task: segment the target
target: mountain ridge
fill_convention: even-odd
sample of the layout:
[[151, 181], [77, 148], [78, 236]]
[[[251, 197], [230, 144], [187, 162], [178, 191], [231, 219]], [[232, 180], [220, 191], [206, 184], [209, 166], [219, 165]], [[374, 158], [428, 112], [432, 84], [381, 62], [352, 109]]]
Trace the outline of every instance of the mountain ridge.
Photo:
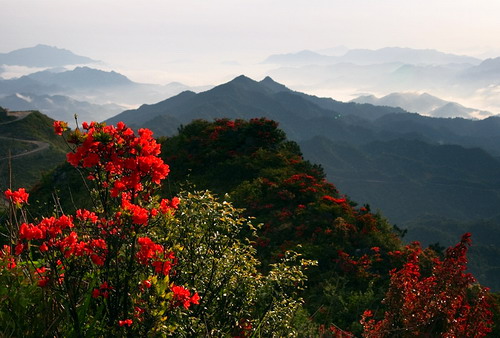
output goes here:
[[364, 65], [382, 63], [392, 63], [397, 62], [414, 65], [423, 64], [432, 64], [437, 65], [454, 63], [459, 64], [466, 64], [477, 65], [481, 63], [481, 59], [468, 56], [442, 52], [432, 49], [419, 49], [399, 47], [386, 47], [374, 50], [370, 49], [351, 49], [346, 51], [343, 55], [337, 56], [331, 56], [325, 55], [309, 50], [305, 50], [294, 53], [280, 54], [274, 54], [265, 59], [262, 63], [267, 63], [287, 65], [294, 65], [319, 64], [323, 65], [347, 62], [359, 65]]
[[479, 119], [494, 115], [492, 113], [462, 106], [458, 103], [444, 100], [440, 98], [427, 93], [405, 92], [397, 92], [395, 93], [391, 93], [381, 97], [377, 97], [373, 95], [368, 95], [360, 96], [350, 101], [350, 102], [361, 103], [366, 103], [385, 106], [398, 107], [410, 112], [415, 112], [424, 115], [434, 117], [459, 117], [469, 119]]
[[33, 67], [51, 67], [94, 63], [99, 62], [88, 57], [77, 55], [68, 50], [41, 44], [31, 47], [18, 49], [7, 53], [0, 53], [0, 64]]

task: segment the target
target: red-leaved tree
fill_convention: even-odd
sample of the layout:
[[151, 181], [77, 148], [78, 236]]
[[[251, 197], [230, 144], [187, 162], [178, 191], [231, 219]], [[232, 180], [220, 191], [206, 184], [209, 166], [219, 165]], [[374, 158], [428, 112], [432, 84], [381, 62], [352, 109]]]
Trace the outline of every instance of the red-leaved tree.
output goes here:
[[470, 233], [465, 233], [457, 245], [447, 249], [444, 260], [433, 258], [430, 275], [424, 276], [421, 265], [420, 256], [424, 254], [418, 242], [408, 246], [408, 260], [401, 269], [391, 271], [391, 278], [390, 287], [383, 302], [386, 308], [382, 320], [373, 319], [374, 315], [370, 310], [365, 311], [361, 323], [364, 328], [364, 337], [437, 337], [482, 337], [491, 331], [492, 315], [487, 302], [488, 289], [478, 285], [471, 274], [465, 272], [467, 261], [466, 254], [471, 242]]

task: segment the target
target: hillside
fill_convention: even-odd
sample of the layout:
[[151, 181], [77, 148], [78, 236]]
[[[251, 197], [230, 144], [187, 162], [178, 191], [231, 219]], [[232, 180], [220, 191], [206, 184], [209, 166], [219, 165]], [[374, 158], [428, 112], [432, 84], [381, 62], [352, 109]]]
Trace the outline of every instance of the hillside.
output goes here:
[[[162, 157], [170, 168], [168, 182], [163, 185], [164, 194], [170, 196], [178, 194], [180, 190], [189, 189], [209, 189], [221, 196], [232, 201], [236, 207], [245, 207], [245, 216], [255, 217], [255, 224], [263, 223], [252, 242], [263, 265], [262, 269], [266, 271], [289, 249], [296, 250], [306, 258], [319, 260], [319, 266], [309, 268], [308, 292], [304, 293], [307, 311], [317, 324], [333, 322], [347, 329], [360, 333], [359, 318], [365, 307], [377, 307], [388, 285], [387, 271], [394, 261], [388, 253], [403, 248], [397, 232], [380, 215], [374, 214], [341, 195], [333, 185], [327, 182], [321, 168], [302, 159], [299, 147], [287, 139], [285, 133], [277, 127], [276, 122], [261, 118], [247, 121], [222, 119], [214, 122], [196, 121], [181, 128], [177, 136], [160, 139], [162, 146]], [[69, 164], [56, 169], [31, 191], [31, 199], [36, 202], [30, 206], [33, 215], [50, 211], [50, 205], [43, 204], [56, 192], [62, 209], [69, 213], [74, 212], [75, 204], [81, 207], [90, 202], [81, 186], [81, 177]], [[374, 260], [373, 265], [363, 267], [361, 271], [339, 268], [349, 256], [353, 260], [366, 259]], [[335, 298], [349, 297], [358, 293], [364, 294], [357, 300], [343, 306], [333, 305], [330, 301]], [[329, 285], [341, 284], [338, 290], [330, 290]], [[325, 308], [325, 313], [315, 313], [319, 307]], [[378, 253], [373, 252], [372, 247], [380, 248]], [[242, 236], [252, 236], [247, 230]]]
[[440, 215], [444, 217], [468, 220], [491, 217], [497, 214], [495, 206], [500, 202], [500, 162], [480, 148], [466, 148], [456, 145], [445, 145], [429, 144], [420, 140], [401, 139], [390, 141], [377, 141], [358, 146], [333, 142], [324, 137], [317, 137], [301, 144], [305, 156], [315, 162], [321, 162], [328, 176], [332, 177], [341, 190], [349, 192], [349, 196], [363, 203], [368, 203], [374, 208], [380, 210], [394, 223], [403, 224], [425, 215]]
[[54, 168], [65, 159], [65, 152], [67, 148], [63, 140], [53, 134], [52, 120], [40, 113], [35, 111], [31, 112], [22, 112], [14, 113], [8, 112], [0, 107], [0, 137], [2, 142], [0, 144], [0, 156], [1, 160], [0, 171], [0, 185], [3, 191], [10, 185], [9, 172], [9, 157], [12, 167], [12, 188], [29, 187], [38, 182], [41, 176]]

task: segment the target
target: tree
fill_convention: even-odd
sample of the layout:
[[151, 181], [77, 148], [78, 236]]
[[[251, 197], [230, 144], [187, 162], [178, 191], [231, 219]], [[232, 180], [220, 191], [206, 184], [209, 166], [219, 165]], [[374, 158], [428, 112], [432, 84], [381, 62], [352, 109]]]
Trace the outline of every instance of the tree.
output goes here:
[[492, 315], [487, 300], [488, 290], [475, 283], [473, 276], [465, 272], [467, 260], [466, 256], [468, 248], [471, 244], [470, 233], [466, 233], [456, 246], [448, 248], [442, 261], [436, 257], [430, 261], [430, 274], [425, 275], [425, 269], [421, 266], [422, 258], [425, 254], [418, 243], [414, 243], [406, 248], [408, 256], [407, 261], [400, 270], [392, 269], [390, 287], [383, 302], [385, 306], [384, 314], [380, 320], [373, 319], [374, 313], [369, 310], [365, 311], [362, 320], [365, 337], [404, 337], [427, 336], [458, 337], [482, 337], [491, 331]]

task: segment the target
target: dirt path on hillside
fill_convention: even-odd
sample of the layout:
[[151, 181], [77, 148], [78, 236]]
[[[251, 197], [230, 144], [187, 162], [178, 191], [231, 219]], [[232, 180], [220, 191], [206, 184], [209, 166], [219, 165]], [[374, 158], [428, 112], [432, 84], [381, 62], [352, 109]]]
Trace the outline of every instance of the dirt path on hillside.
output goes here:
[[[37, 146], [37, 148], [17, 154], [9, 156], [12, 159], [33, 154], [34, 153], [48, 149], [50, 146], [50, 144], [46, 142], [40, 141], [29, 140], [19, 139], [7, 137], [0, 136], [0, 139], [4, 139], [22, 142], [29, 143], [33, 144]], [[5, 157], [0, 158], [0, 160], [8, 159], [9, 157], [7, 156]]]
[[21, 120], [27, 117], [28, 116], [32, 113], [31, 111], [27, 111], [13, 112], [9, 111], [8, 113], [7, 111], [7, 116], [12, 116], [16, 117], [16, 119], [9, 121], [0, 123], [0, 125], [4, 125], [16, 122]]
[[[37, 148], [17, 154], [9, 156], [11, 159], [17, 158], [33, 154], [47, 149], [51, 146], [49, 143], [42, 141], [36, 141], [32, 140], [20, 139], [9, 137], [0, 136], [0, 139], [10, 140], [22, 142], [29, 143], [33, 144], [37, 146]], [[4, 125], [20, 121], [28, 116], [33, 112], [29, 111], [23, 111], [19, 112], [7, 112], [7, 115], [17, 117], [14, 120], [0, 123], [0, 125]], [[0, 160], [4, 160], [10, 158], [7, 155], [6, 157], [0, 158]]]

